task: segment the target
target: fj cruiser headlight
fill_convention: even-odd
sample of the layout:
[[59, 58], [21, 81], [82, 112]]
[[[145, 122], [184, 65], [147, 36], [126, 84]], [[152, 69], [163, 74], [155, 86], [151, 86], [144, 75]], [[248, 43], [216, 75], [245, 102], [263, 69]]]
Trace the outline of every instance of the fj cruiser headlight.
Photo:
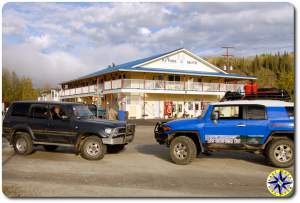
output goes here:
[[106, 128], [105, 131], [106, 134], [111, 134], [113, 129], [111, 128]]

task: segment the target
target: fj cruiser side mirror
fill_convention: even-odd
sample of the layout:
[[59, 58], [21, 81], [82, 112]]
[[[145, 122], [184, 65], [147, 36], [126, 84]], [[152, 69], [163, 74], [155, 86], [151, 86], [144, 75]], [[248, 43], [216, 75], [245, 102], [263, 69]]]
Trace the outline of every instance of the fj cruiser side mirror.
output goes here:
[[217, 112], [213, 112], [212, 116], [212, 120], [217, 121], [219, 118], [219, 113]]

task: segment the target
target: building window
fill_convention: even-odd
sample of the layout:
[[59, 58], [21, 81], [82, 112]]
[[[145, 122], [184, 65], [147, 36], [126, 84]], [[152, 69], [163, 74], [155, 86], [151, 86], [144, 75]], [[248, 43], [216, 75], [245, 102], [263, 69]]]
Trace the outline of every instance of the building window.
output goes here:
[[188, 110], [193, 110], [193, 103], [192, 102], [188, 102]]
[[171, 81], [180, 81], [180, 75], [168, 75], [168, 80]]
[[195, 105], [195, 109], [196, 111], [199, 110], [199, 103], [196, 103]]
[[178, 112], [182, 112], [182, 104], [178, 104]]

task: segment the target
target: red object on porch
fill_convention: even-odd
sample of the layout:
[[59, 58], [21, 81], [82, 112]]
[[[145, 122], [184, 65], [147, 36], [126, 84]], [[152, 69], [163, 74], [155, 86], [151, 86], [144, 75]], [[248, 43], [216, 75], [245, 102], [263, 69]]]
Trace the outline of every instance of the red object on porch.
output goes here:
[[164, 114], [168, 116], [171, 116], [172, 114], [172, 102], [170, 101], [165, 101], [164, 110]]

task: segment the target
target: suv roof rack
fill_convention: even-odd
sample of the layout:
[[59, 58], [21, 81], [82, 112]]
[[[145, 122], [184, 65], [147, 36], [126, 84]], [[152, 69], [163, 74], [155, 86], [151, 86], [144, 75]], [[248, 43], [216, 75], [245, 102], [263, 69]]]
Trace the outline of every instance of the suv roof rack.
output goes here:
[[265, 99], [270, 100], [276, 100], [289, 101], [290, 99], [290, 97], [287, 91], [283, 89], [273, 88], [260, 88], [256, 91], [258, 92], [253, 92], [249, 94], [245, 94], [244, 92], [232, 92], [230, 91], [226, 92], [224, 96], [220, 101], [240, 100], [255, 100], [259, 99], [261, 100]]

